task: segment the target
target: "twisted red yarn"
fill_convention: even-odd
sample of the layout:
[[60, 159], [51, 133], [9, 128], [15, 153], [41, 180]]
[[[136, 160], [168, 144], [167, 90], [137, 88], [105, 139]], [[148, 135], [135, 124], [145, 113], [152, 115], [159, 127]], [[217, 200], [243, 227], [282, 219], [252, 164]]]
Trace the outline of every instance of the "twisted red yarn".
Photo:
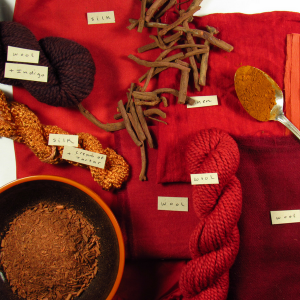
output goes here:
[[199, 132], [189, 146], [187, 153], [187, 160], [190, 174], [213, 173], [218, 173], [219, 184], [193, 185], [193, 203], [196, 214], [200, 221], [191, 236], [190, 241], [190, 250], [192, 259], [183, 269], [179, 283], [181, 292], [184, 298], [202, 300], [219, 300], [226, 299], [229, 286], [229, 270], [235, 260], [239, 247], [239, 231], [237, 225], [241, 212], [242, 202], [242, 193], [240, 183], [235, 174], [239, 164], [239, 153], [237, 145], [233, 139], [226, 133], [217, 129], [212, 129]]
[[[73, 41], [59, 37], [47, 37], [37, 41], [32, 32], [26, 27], [16, 22], [0, 22], [0, 82], [6, 84], [23, 87], [34, 97], [39, 101], [54, 106], [75, 106], [88, 96], [92, 90], [94, 85], [95, 65], [92, 57], [89, 51], [83, 46]], [[7, 58], [7, 46], [11, 46], [40, 51], [39, 65], [48, 67], [48, 83], [4, 78], [5, 63]]]

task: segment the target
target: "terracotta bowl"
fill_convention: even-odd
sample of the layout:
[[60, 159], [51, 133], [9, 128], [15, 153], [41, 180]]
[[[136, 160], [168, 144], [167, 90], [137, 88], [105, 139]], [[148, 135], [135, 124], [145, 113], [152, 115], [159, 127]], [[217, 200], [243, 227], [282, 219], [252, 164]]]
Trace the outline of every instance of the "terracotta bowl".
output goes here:
[[[0, 234], [4, 235], [8, 228], [11, 221], [29, 207], [37, 204], [41, 201], [51, 201], [72, 207], [76, 210], [81, 212], [96, 229], [96, 233], [100, 238], [101, 254], [98, 258], [98, 271], [96, 276], [91, 282], [87, 289], [77, 298], [81, 300], [108, 300], [113, 298], [119, 286], [123, 274], [125, 258], [124, 244], [120, 228], [112, 212], [99, 196], [88, 188], [74, 181], [65, 178], [54, 176], [41, 175], [37, 176], [28, 177], [14, 181], [0, 188]], [[20, 298], [13, 293], [5, 277], [5, 272], [0, 268], [0, 295], [1, 300], [16, 300]]]

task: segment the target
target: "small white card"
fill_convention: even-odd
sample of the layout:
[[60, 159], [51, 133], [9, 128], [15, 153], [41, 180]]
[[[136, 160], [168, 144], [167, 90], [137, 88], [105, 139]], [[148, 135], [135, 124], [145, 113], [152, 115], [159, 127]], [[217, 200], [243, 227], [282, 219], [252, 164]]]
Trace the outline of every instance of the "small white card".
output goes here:
[[28, 63], [33, 63], [37, 64], [39, 61], [39, 59], [40, 51], [27, 49], [18, 47], [8, 46], [7, 55], [7, 61], [19, 62]]
[[111, 23], [115, 23], [115, 18], [114, 11], [106, 11], [104, 12], [93, 12], [87, 13], [87, 20], [89, 25], [94, 24], [102, 24]]
[[216, 173], [206, 173], [202, 174], [191, 174], [191, 184], [193, 185], [210, 184], [219, 184], [218, 174]]
[[69, 146], [78, 147], [78, 135], [74, 135], [58, 134], [49, 134], [48, 145], [57, 146]]
[[217, 95], [214, 95], [210, 96], [197, 96], [189, 97], [195, 100], [195, 102], [193, 105], [187, 104], [187, 108], [205, 107], [209, 106], [213, 106], [218, 105], [218, 100]]
[[283, 210], [281, 211], [270, 211], [272, 225], [282, 224], [295, 223], [300, 222], [300, 210]]
[[166, 197], [158, 196], [158, 210], [175, 211], [179, 211], [188, 212], [188, 198], [182, 197]]
[[27, 64], [11, 63], [5, 63], [5, 70], [4, 77], [7, 78], [25, 80], [33, 81], [46, 82], [48, 81], [48, 67], [44, 66], [40, 66]]
[[82, 149], [77, 148], [70, 146], [65, 146], [63, 152], [62, 158], [68, 160], [100, 168], [104, 169], [106, 160], [106, 155], [97, 153]]

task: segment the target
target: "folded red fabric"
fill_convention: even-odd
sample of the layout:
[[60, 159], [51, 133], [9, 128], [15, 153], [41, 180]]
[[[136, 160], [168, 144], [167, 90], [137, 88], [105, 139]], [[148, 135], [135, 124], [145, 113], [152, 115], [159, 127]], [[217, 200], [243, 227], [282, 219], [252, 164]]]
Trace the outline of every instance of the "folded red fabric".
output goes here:
[[[147, 173], [147, 181], [141, 182], [137, 180], [140, 171], [141, 163], [139, 156], [140, 149], [136, 147], [132, 140], [128, 138], [128, 133], [124, 131], [120, 131], [116, 133], [116, 149], [128, 162], [131, 167], [132, 177], [124, 189], [118, 192], [117, 196], [119, 205], [118, 219], [123, 228], [126, 239], [126, 252], [128, 258], [135, 258], [144, 259], [148, 258], [165, 259], [186, 259], [190, 258], [189, 247], [189, 241], [190, 235], [197, 223], [197, 217], [195, 213], [190, 200], [189, 201], [189, 212], [179, 212], [158, 210], [158, 197], [184, 197], [191, 199], [192, 195], [191, 185], [184, 183], [156, 184], [156, 171], [157, 149], [148, 149], [147, 154], [149, 162]], [[156, 128], [152, 127], [150, 129], [154, 135], [157, 133]]]
[[296, 253], [299, 249], [298, 238], [300, 223], [281, 225], [271, 225], [270, 211], [300, 209], [296, 199], [299, 192], [298, 180], [300, 174], [294, 174], [299, 158], [300, 143], [294, 136], [277, 138], [261, 138], [239, 139], [238, 143], [241, 155], [240, 165], [237, 175], [242, 185], [243, 197], [242, 215], [239, 222], [240, 238], [240, 249], [236, 260], [231, 270], [231, 282], [228, 299], [296, 299], [300, 291], [298, 282], [300, 274], [298, 268], [300, 262], [297, 257]]

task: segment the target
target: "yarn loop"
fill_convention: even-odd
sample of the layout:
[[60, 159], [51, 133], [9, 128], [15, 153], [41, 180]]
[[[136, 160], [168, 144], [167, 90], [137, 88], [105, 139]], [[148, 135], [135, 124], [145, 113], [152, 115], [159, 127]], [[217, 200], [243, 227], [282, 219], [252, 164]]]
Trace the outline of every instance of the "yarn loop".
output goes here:
[[[30, 30], [26, 27], [16, 22], [11, 22], [5, 21], [0, 23], [0, 82], [6, 84], [23, 87], [34, 97], [39, 101], [54, 106], [58, 106], [67, 107], [76, 106], [90, 94], [94, 85], [95, 65], [92, 57], [88, 49], [74, 41], [59, 37], [46, 37], [38, 41]], [[8, 46], [16, 47], [40, 51], [39, 65], [48, 67], [48, 82], [43, 82], [5, 78], [4, 75]]]
[[184, 298], [202, 300], [226, 300], [229, 286], [229, 270], [234, 262], [239, 249], [239, 231], [237, 225], [241, 212], [242, 204], [242, 195], [240, 183], [235, 174], [239, 164], [239, 153], [238, 148], [234, 140], [226, 133], [217, 129], [212, 129], [208, 130], [203, 130], [199, 132], [189, 146], [186, 154], [190, 174], [217, 173], [220, 184], [193, 185], [193, 203], [196, 214], [200, 221], [193, 232], [190, 238], [190, 249], [192, 260], [187, 263], [182, 272], [179, 284], [181, 292]]

